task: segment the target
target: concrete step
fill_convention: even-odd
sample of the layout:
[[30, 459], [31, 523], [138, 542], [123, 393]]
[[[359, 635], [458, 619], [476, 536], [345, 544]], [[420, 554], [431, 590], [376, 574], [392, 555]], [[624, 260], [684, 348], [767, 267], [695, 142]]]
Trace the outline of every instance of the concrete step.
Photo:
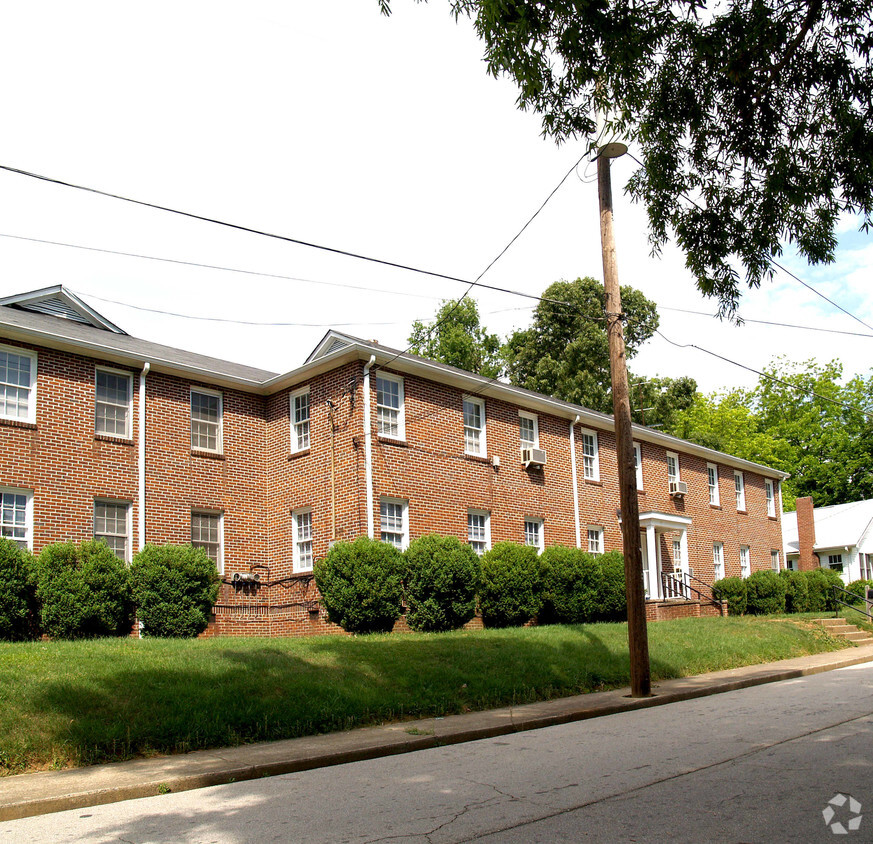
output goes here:
[[845, 638], [851, 641], [855, 641], [864, 640], [869, 638], [869, 634], [865, 631], [857, 630], [851, 632], [840, 634]]
[[847, 623], [843, 618], [824, 618], [817, 620], [825, 629], [830, 635], [838, 636], [847, 640], [858, 646], [873, 644], [873, 637], [867, 632], [860, 629], [855, 625]]

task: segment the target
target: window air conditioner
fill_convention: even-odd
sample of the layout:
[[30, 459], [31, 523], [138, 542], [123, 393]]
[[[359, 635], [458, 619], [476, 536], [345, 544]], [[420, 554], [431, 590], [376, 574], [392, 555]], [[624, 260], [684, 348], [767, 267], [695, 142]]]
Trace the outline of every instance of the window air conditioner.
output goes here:
[[546, 465], [546, 453], [544, 449], [536, 448], [524, 448], [522, 451], [522, 461], [526, 468], [527, 467], [533, 465], [538, 466], [542, 466]]
[[671, 496], [683, 497], [687, 492], [687, 483], [680, 481], [672, 481], [669, 486], [669, 492]]

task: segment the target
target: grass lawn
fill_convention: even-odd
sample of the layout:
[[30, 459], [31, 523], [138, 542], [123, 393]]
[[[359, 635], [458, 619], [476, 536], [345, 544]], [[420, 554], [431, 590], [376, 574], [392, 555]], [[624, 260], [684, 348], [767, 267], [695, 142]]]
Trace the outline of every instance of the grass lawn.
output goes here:
[[[601, 624], [467, 632], [356, 637], [323, 636], [300, 639], [215, 638], [206, 640], [110, 639], [74, 642], [0, 644], [0, 774], [66, 767], [158, 754], [321, 733], [392, 720], [441, 715], [620, 687], [629, 685], [626, 624]], [[653, 681], [837, 649], [846, 644], [788, 620], [744, 618], [685, 619], [648, 625]]]

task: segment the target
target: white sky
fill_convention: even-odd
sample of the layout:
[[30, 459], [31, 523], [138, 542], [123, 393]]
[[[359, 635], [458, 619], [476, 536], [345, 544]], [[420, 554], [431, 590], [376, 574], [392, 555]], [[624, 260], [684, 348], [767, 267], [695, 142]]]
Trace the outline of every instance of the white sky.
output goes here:
[[[4, 5], [0, 62], [1, 164], [284, 235], [469, 279], [475, 278], [513, 237], [584, 151], [581, 142], [558, 147], [541, 137], [538, 117], [517, 111], [513, 84], [486, 76], [481, 46], [467, 21], [454, 22], [444, 1], [395, 0], [392, 18], [380, 17], [377, 0], [250, 0], [246, 2], [33, 2]], [[62, 282], [134, 336], [279, 371], [299, 365], [329, 326], [402, 348], [414, 319], [431, 317], [440, 299], [460, 295], [460, 284], [384, 268], [0, 172], [0, 233], [307, 279], [286, 280], [109, 255], [0, 237], [0, 296]], [[538, 294], [555, 279], [602, 275], [593, 167], [581, 166], [483, 282]], [[779, 353], [797, 360], [841, 358], [847, 373], [868, 372], [872, 340], [781, 328], [731, 324], [661, 309], [661, 332], [674, 341], [699, 345], [758, 369]], [[714, 304], [700, 297], [676, 249], [650, 258], [644, 212], [623, 197], [622, 186], [636, 165], [625, 157], [612, 168], [620, 282], [637, 287], [661, 306], [714, 313]], [[837, 264], [813, 269], [787, 256], [783, 263], [868, 323], [873, 321], [873, 239], [845, 226]], [[772, 285], [744, 296], [744, 317], [861, 332], [864, 328], [783, 275]], [[630, 365], [638, 374], [693, 375], [705, 391], [755, 383], [757, 377], [692, 349], [676, 350], [656, 336]], [[529, 300], [479, 290], [476, 294], [486, 327], [503, 335], [529, 321]], [[306, 324], [310, 326], [258, 327], [196, 321], [134, 310], [95, 297], [151, 308], [225, 319]], [[379, 292], [330, 287], [329, 283], [379, 288]]]

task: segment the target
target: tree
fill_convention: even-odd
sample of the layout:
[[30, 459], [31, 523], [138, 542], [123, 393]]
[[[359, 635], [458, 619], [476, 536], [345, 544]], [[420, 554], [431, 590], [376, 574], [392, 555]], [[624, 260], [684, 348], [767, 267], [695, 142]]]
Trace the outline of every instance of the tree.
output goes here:
[[637, 423], [671, 432], [680, 413], [691, 407], [698, 395], [696, 381], [687, 375], [677, 378], [661, 377], [632, 379], [630, 386], [630, 396], [634, 419]]
[[[454, 15], [470, 17], [484, 44], [488, 73], [512, 77], [519, 89], [518, 106], [541, 114], [544, 133], [559, 141], [580, 135], [597, 144], [595, 113], [607, 114], [605, 133], [616, 132], [633, 141], [642, 163], [627, 187], [633, 197], [647, 206], [652, 247], [659, 250], [673, 233], [702, 292], [718, 298], [721, 313], [734, 312], [741, 292], [734, 257], [744, 266], [747, 285], [756, 286], [772, 273], [773, 261], [789, 241], [812, 263], [834, 261], [835, 225], [840, 214], [861, 214], [863, 229], [870, 225], [873, 206], [873, 0], [735, 0], [729, 3], [699, 0], [449, 0]], [[391, 0], [378, 0], [386, 14]]]
[[[543, 292], [543, 299], [535, 310], [531, 328], [517, 331], [509, 337], [504, 349], [507, 374], [513, 384], [607, 413], [611, 412], [609, 352], [605, 318], [603, 284], [587, 276], [571, 282], [557, 281]], [[658, 325], [656, 305], [632, 287], [622, 287], [622, 307], [626, 315], [625, 332], [628, 359], [632, 358], [642, 343], [652, 336]]]
[[416, 354], [492, 378], [499, 374], [502, 366], [500, 351], [501, 342], [496, 334], [488, 334], [481, 324], [476, 302], [470, 296], [460, 300], [444, 300], [437, 311], [433, 325], [429, 327], [422, 321], [417, 320], [413, 323], [412, 332], [408, 340], [410, 350]]

